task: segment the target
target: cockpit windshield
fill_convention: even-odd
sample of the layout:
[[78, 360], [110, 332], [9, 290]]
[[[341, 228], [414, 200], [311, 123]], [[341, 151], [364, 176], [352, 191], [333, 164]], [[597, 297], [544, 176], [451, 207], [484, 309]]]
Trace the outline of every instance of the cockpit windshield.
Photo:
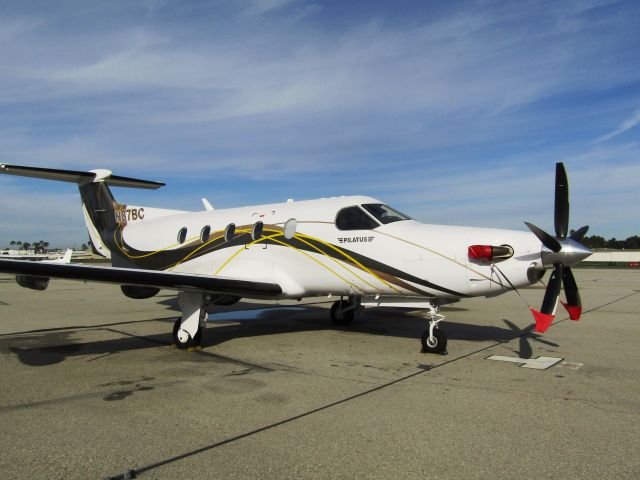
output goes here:
[[386, 205], [382, 204], [363, 204], [362, 207], [380, 222], [383, 224], [387, 224], [399, 221], [407, 220], [411, 220], [411, 218], [397, 211]]

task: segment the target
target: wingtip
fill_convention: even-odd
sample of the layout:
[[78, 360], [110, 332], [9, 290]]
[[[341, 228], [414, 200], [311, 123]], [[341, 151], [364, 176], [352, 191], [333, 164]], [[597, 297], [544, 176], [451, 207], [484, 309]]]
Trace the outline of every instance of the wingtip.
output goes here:
[[544, 333], [550, 326], [552, 324], [555, 317], [553, 314], [546, 314], [534, 309], [534, 308], [530, 307], [531, 311], [536, 323], [535, 332], [540, 333]]

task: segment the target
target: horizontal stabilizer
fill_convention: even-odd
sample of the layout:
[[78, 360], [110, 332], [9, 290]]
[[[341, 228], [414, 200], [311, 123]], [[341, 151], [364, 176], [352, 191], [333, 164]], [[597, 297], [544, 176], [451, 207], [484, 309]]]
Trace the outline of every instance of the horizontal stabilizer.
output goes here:
[[102, 181], [111, 186], [147, 189], [156, 189], [166, 185], [163, 183], [112, 175], [109, 170], [80, 171], [42, 168], [4, 164], [0, 164], [0, 173], [12, 175], [43, 179], [76, 183], [81, 185], [96, 182]]
[[0, 272], [44, 278], [60, 278], [135, 286], [162, 288], [183, 291], [191, 290], [212, 293], [233, 295], [242, 297], [263, 298], [275, 297], [283, 293], [280, 285], [272, 283], [211, 276], [149, 270], [68, 264], [12, 260], [0, 260]]

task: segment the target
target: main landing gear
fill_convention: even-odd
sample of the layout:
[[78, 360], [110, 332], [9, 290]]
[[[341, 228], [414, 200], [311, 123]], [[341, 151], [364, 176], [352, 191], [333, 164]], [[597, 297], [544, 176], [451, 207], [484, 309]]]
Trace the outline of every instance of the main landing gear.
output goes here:
[[174, 324], [173, 331], [173, 339], [176, 346], [180, 349], [187, 349], [200, 346], [202, 341], [202, 335], [207, 319], [207, 309], [211, 299], [210, 295], [197, 292], [184, 291], [179, 293], [178, 298], [178, 302], [182, 313], [182, 317], [178, 318]]
[[421, 337], [422, 349], [423, 353], [435, 353], [443, 355], [447, 354], [446, 345], [447, 347], [447, 338], [443, 331], [439, 329], [439, 323], [446, 318], [445, 316], [439, 313], [439, 304], [434, 301], [430, 303], [428, 316], [430, 318], [428, 323], [429, 325]]
[[344, 326], [351, 324], [355, 316], [356, 311], [361, 308], [361, 298], [355, 296], [349, 297], [347, 301], [341, 297], [341, 300], [334, 302], [331, 308], [330, 313], [331, 319], [335, 325]]

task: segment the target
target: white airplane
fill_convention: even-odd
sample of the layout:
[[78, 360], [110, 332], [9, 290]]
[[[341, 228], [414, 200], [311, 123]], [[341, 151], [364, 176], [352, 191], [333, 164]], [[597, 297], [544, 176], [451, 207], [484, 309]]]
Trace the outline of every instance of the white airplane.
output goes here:
[[209, 304], [228, 305], [244, 298], [271, 300], [321, 296], [338, 297], [329, 312], [334, 323], [346, 326], [364, 306], [385, 306], [423, 308], [428, 312], [428, 327], [422, 336], [423, 352], [446, 353], [447, 338], [440, 327], [440, 306], [469, 297], [492, 297], [540, 281], [547, 269], [553, 269], [540, 311], [531, 308], [538, 332], [544, 332], [553, 321], [562, 282], [567, 296], [565, 306], [574, 321], [580, 318], [581, 302], [571, 266], [592, 254], [580, 241], [589, 227], [584, 227], [568, 236], [569, 207], [567, 178], [563, 163], [556, 164], [555, 237], [528, 223], [531, 232], [422, 224], [375, 199], [363, 196], [350, 196], [215, 210], [204, 198], [205, 211], [188, 212], [120, 204], [114, 199], [109, 186], [156, 189], [165, 184], [113, 175], [109, 170], [73, 171], [0, 164], [0, 173], [78, 183], [86, 224], [96, 253], [111, 259], [112, 267], [5, 260], [0, 260], [0, 271], [20, 276], [22, 286], [39, 289], [53, 277], [120, 284], [124, 295], [138, 299], [153, 297], [161, 289], [177, 290], [182, 317], [176, 320], [172, 333], [176, 345], [182, 349], [201, 344]]
[[72, 253], [72, 249], [68, 249], [65, 253], [63, 257], [51, 259], [49, 254], [32, 254], [28, 253], [24, 254], [15, 254], [10, 251], [6, 251], [0, 252], [1, 258], [10, 259], [28, 260], [37, 261], [44, 261], [61, 263], [70, 263]]
[[55, 263], [70, 264], [71, 262], [73, 251], [71, 248], [68, 248], [63, 256], [57, 259], [52, 260], [51, 263]]

